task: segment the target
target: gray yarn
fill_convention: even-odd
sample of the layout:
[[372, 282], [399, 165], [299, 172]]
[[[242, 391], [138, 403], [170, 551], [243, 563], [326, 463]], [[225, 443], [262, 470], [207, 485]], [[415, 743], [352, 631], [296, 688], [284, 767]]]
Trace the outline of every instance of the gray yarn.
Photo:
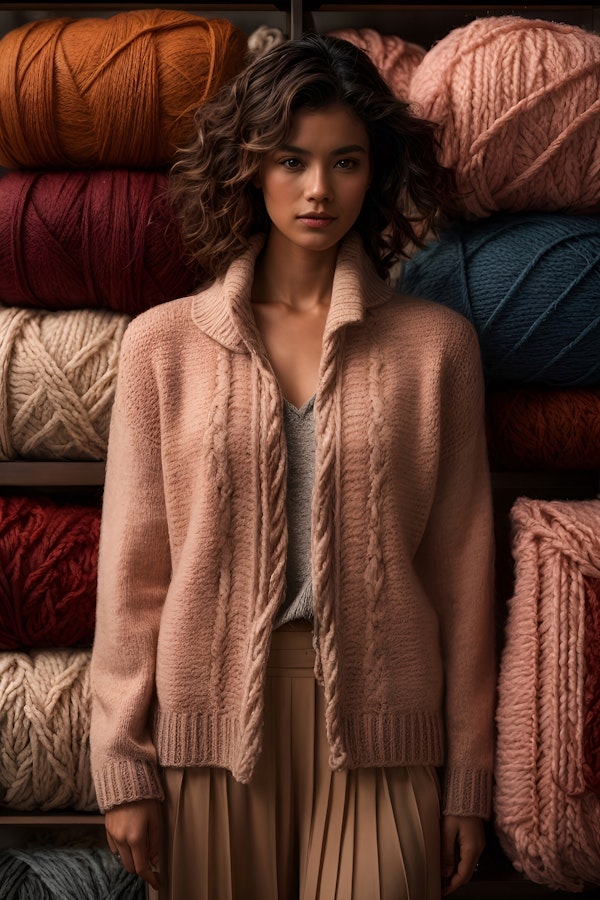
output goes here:
[[142, 900], [145, 896], [144, 882], [138, 877], [127, 872], [108, 850], [100, 848], [71, 848], [26, 850], [11, 848], [0, 851], [0, 900]]

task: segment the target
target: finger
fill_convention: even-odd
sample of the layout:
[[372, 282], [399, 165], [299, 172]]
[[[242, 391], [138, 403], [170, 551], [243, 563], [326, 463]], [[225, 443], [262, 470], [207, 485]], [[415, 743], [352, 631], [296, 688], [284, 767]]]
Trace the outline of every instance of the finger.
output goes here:
[[117, 854], [123, 867], [131, 874], [135, 874], [135, 866], [132, 852], [129, 844], [125, 841], [121, 841], [117, 843]]
[[448, 827], [448, 823], [444, 823], [445, 827], [442, 828], [441, 841], [441, 873], [443, 881], [448, 881], [453, 875], [455, 871], [456, 857], [456, 829]]
[[106, 837], [107, 843], [110, 851], [114, 856], [118, 852], [116, 844], [110, 833], [106, 830]]
[[476, 867], [479, 856], [479, 849], [473, 845], [467, 844], [463, 844], [460, 848], [460, 858], [457, 864], [456, 869], [453, 873], [443, 892], [444, 895], [451, 893], [459, 887], [465, 885], [471, 878]]
[[148, 828], [148, 856], [153, 869], [157, 869], [159, 865], [160, 855], [160, 840], [161, 836], [160, 821], [160, 816], [156, 808], [154, 814], [150, 816]]
[[133, 860], [136, 874], [158, 891], [159, 886], [157, 874], [153, 869], [153, 865], [149, 858], [149, 852], [148, 839], [143, 844], [137, 843], [132, 847]]

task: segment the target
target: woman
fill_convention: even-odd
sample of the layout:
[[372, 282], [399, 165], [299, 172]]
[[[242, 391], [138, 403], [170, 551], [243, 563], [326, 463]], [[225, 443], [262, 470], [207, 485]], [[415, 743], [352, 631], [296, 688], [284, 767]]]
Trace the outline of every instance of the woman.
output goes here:
[[451, 196], [451, 177], [436, 161], [434, 129], [394, 98], [365, 55], [347, 42], [312, 35], [282, 44], [255, 61], [197, 114], [197, 137], [173, 166], [172, 193], [188, 250], [209, 277], [197, 294], [150, 310], [132, 322], [123, 342], [109, 445], [100, 547], [97, 628], [93, 654], [93, 774], [110, 846], [125, 865], [173, 900], [234, 898], [348, 900], [439, 897], [469, 880], [483, 846], [482, 820], [490, 814], [494, 685], [492, 592], [493, 540], [489, 478], [483, 422], [483, 387], [477, 339], [468, 321], [441, 306], [395, 293], [385, 277], [409, 244], [418, 245], [434, 226], [440, 201]]

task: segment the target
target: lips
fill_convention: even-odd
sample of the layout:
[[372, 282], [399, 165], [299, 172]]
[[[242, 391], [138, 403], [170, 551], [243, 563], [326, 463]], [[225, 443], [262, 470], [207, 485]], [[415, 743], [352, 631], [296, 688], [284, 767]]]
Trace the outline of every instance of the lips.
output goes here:
[[323, 228], [335, 221], [335, 217], [322, 213], [308, 212], [297, 216], [297, 220], [307, 226], [315, 228]]
[[328, 221], [333, 219], [334, 217], [323, 213], [309, 212], [298, 215], [299, 220], [300, 219], [326, 220]]

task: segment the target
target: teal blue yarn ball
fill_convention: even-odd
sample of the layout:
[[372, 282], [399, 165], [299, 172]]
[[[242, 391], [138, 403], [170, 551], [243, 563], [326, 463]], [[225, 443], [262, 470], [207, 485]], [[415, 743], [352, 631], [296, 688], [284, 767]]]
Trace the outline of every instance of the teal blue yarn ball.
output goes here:
[[401, 292], [427, 298], [457, 310], [472, 322], [479, 336], [485, 378], [488, 385], [528, 384], [567, 387], [600, 385], [600, 216], [575, 216], [559, 213], [499, 213], [484, 219], [457, 222], [406, 262], [397, 285]]

